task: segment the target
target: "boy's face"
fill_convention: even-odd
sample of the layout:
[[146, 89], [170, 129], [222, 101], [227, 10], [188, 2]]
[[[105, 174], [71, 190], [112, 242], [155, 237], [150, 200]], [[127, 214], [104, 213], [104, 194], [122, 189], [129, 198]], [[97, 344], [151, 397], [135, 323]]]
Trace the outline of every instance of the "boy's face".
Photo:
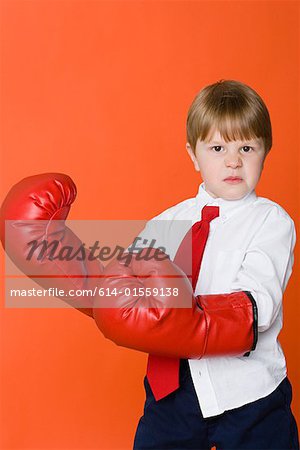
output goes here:
[[[186, 145], [187, 150], [194, 164], [196, 170], [200, 172], [205, 185], [205, 189], [212, 197], [216, 198], [220, 197], [227, 200], [237, 200], [243, 197], [249, 192], [255, 188], [260, 178], [263, 167], [265, 154], [263, 142], [261, 138], [239, 141], [231, 141], [227, 143], [222, 139], [219, 132], [215, 131], [212, 137], [209, 141], [201, 141], [198, 139], [196, 146], [195, 155], [188, 142]], [[239, 177], [235, 180], [226, 179], [229, 177]]]

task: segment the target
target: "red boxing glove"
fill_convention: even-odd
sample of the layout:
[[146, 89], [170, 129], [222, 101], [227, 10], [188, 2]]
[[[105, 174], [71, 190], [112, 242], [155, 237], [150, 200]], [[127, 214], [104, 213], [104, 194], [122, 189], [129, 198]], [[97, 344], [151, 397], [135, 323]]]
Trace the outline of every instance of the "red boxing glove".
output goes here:
[[[58, 242], [57, 253], [64, 245], [77, 250], [82, 243], [78, 237], [66, 226], [65, 222], [71, 206], [76, 197], [76, 187], [70, 177], [64, 174], [46, 173], [25, 178], [11, 188], [0, 209], [0, 236], [2, 244], [9, 256], [18, 268], [30, 276], [45, 289], [54, 286], [66, 292], [70, 289], [93, 289], [98, 282], [98, 278], [89, 278], [88, 276], [101, 274], [103, 267], [98, 260], [88, 260], [89, 251], [86, 249], [86, 257], [81, 261], [75, 258], [68, 260], [57, 259], [52, 261], [45, 255], [42, 259], [38, 259], [38, 252], [34, 252], [29, 260], [27, 259], [29, 250], [28, 245], [31, 241], [36, 241], [37, 245], [46, 240], [49, 248], [54, 241]], [[93, 302], [91, 298], [77, 299], [86, 306], [76, 308], [92, 317], [92, 310]], [[76, 307], [76, 297], [64, 297], [65, 301]], [[5, 221], [9, 221], [6, 225], [6, 243], [5, 240]]]
[[[236, 292], [228, 294], [198, 296], [194, 297], [190, 283], [184, 273], [169, 259], [157, 258], [148, 259], [132, 254], [129, 266], [117, 260], [112, 261], [105, 269], [97, 259], [90, 261], [88, 257], [81, 260], [59, 260], [54, 263], [46, 257], [40, 261], [34, 253], [28, 262], [28, 243], [34, 240], [39, 243], [46, 239], [49, 245], [54, 240], [59, 240], [58, 252], [61, 247], [79, 248], [82, 242], [64, 223], [76, 195], [76, 187], [68, 175], [51, 173], [29, 177], [22, 180], [10, 190], [0, 210], [0, 218], [1, 222], [0, 235], [3, 246], [5, 246], [5, 220], [11, 221], [7, 224], [7, 243], [6, 250], [9, 256], [20, 269], [35, 279], [34, 275], [46, 277], [35, 280], [45, 288], [56, 286], [65, 290], [74, 289], [92, 289], [99, 286], [99, 274], [107, 276], [100, 285], [104, 295], [97, 298], [95, 305], [91, 298], [84, 299], [90, 303], [78, 309], [86, 314], [94, 317], [97, 325], [106, 337], [120, 345], [153, 354], [186, 358], [198, 358], [208, 355], [238, 355], [255, 348], [257, 336], [257, 311], [255, 302], [249, 292]], [[76, 307], [76, 297], [63, 297], [65, 301]], [[157, 254], [157, 250], [152, 248], [150, 255]], [[108, 295], [114, 288], [116, 293]], [[166, 295], [169, 288], [172, 295]], [[172, 290], [178, 288], [178, 295]]]
[[[255, 348], [257, 339], [257, 313], [255, 301], [249, 292], [234, 292], [229, 294], [194, 296], [190, 282], [184, 273], [171, 260], [141, 259], [144, 251], [151, 255], [158, 250], [145, 249], [139, 255], [132, 255], [132, 262], [127, 266], [117, 260], [112, 261], [104, 270], [105, 277], [101, 282], [103, 296], [96, 299], [93, 312], [96, 323], [105, 336], [119, 345], [149, 353], [168, 357], [193, 358], [216, 355], [241, 355]], [[171, 296], [166, 294], [171, 291]]]

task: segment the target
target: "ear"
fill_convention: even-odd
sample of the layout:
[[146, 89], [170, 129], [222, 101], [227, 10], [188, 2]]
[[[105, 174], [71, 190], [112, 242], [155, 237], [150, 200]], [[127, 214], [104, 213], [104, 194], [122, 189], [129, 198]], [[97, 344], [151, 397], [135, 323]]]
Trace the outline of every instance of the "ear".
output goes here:
[[197, 159], [193, 150], [189, 143], [186, 143], [186, 149], [194, 165], [196, 171], [200, 171], [199, 165]]

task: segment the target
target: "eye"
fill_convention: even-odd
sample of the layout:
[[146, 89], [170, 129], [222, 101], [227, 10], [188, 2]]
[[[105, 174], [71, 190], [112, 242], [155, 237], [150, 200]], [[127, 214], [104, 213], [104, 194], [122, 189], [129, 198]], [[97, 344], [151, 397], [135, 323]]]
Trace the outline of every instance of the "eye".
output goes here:
[[215, 149], [216, 152], [220, 152], [220, 151], [222, 148], [222, 146], [214, 146], [210, 148]]
[[253, 147], [247, 146], [243, 146], [242, 149], [244, 149], [245, 152], [248, 153], [253, 150]]
[[[249, 146], [243, 146], [242, 148], [245, 153], [249, 153], [253, 151], [254, 149], [253, 147]], [[215, 152], [220, 153], [222, 151], [223, 147], [221, 146], [212, 146], [211, 149], [213, 149]]]

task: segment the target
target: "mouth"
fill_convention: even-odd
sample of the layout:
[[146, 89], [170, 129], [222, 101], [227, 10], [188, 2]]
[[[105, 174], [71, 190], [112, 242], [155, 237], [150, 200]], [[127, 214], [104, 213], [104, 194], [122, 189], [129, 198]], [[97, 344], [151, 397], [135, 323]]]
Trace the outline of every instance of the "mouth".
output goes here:
[[242, 178], [238, 177], [234, 177], [230, 176], [232, 177], [228, 177], [223, 180], [228, 183], [235, 184], [242, 182]]

